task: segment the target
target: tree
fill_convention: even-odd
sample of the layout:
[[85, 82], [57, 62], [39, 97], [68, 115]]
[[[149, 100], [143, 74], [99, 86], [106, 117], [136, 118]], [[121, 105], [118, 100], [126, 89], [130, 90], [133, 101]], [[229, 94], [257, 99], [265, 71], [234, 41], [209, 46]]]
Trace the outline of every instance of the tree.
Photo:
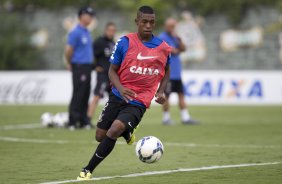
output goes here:
[[39, 51], [31, 46], [30, 41], [31, 32], [28, 29], [23, 22], [22, 18], [19, 14], [11, 13], [1, 13], [0, 20], [1, 24], [0, 31], [1, 35], [0, 40], [0, 70], [14, 70], [35, 69], [39, 69], [44, 67], [41, 61], [40, 56], [40, 51]]

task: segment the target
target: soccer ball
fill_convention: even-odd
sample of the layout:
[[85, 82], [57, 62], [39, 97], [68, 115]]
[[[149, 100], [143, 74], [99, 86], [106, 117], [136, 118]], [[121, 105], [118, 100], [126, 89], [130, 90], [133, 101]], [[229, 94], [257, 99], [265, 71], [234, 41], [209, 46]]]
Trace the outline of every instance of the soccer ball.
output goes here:
[[69, 119], [68, 115], [69, 116], [67, 112], [63, 112], [55, 114], [55, 117], [54, 115], [53, 120], [54, 126], [61, 128], [67, 127], [66, 126], [68, 123]]
[[148, 163], [153, 163], [157, 161], [162, 157], [164, 149], [162, 142], [157, 138], [153, 136], [146, 136], [148, 137], [144, 137], [137, 142], [136, 147], [136, 154], [139, 159], [143, 162]]
[[42, 114], [41, 117], [41, 124], [45, 127], [52, 127], [53, 125], [53, 114], [48, 112], [46, 112]]

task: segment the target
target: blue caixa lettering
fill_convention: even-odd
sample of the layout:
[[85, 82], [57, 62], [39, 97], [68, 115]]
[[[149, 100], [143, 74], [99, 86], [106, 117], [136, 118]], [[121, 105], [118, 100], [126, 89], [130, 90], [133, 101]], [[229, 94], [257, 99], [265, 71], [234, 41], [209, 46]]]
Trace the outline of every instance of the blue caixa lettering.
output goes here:
[[[254, 98], [252, 97], [258, 98], [262, 98], [263, 96], [263, 89], [262, 82], [259, 80], [255, 80], [251, 81], [249, 85], [246, 86], [246, 82], [241, 82], [245, 80], [228, 80], [230, 81], [222, 80], [218, 80], [217, 82], [209, 80], [200, 81], [194, 80], [188, 80], [184, 85], [185, 95], [189, 97], [209, 97], [214, 98], [225, 97], [227, 91], [229, 95], [229, 97], [231, 96], [237, 98]], [[243, 88], [247, 88], [246, 90], [242, 90]]]

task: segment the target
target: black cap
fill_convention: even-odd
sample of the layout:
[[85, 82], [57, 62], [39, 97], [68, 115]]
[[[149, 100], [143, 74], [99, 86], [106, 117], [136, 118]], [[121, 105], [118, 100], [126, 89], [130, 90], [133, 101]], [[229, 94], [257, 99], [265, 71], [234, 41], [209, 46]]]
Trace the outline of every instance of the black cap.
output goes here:
[[82, 7], [78, 12], [78, 16], [81, 16], [83, 14], [88, 14], [92, 16], [95, 16], [95, 10], [94, 12], [93, 8], [89, 7]]

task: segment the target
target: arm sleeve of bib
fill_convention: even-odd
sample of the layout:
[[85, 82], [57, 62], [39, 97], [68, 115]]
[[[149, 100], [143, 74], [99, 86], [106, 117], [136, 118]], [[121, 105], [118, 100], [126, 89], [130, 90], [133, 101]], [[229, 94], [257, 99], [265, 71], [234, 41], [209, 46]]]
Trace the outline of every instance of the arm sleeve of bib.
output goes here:
[[117, 65], [121, 65], [122, 62], [125, 56], [129, 46], [129, 41], [127, 37], [125, 36], [121, 38], [117, 41], [112, 54], [109, 61], [113, 64]]

